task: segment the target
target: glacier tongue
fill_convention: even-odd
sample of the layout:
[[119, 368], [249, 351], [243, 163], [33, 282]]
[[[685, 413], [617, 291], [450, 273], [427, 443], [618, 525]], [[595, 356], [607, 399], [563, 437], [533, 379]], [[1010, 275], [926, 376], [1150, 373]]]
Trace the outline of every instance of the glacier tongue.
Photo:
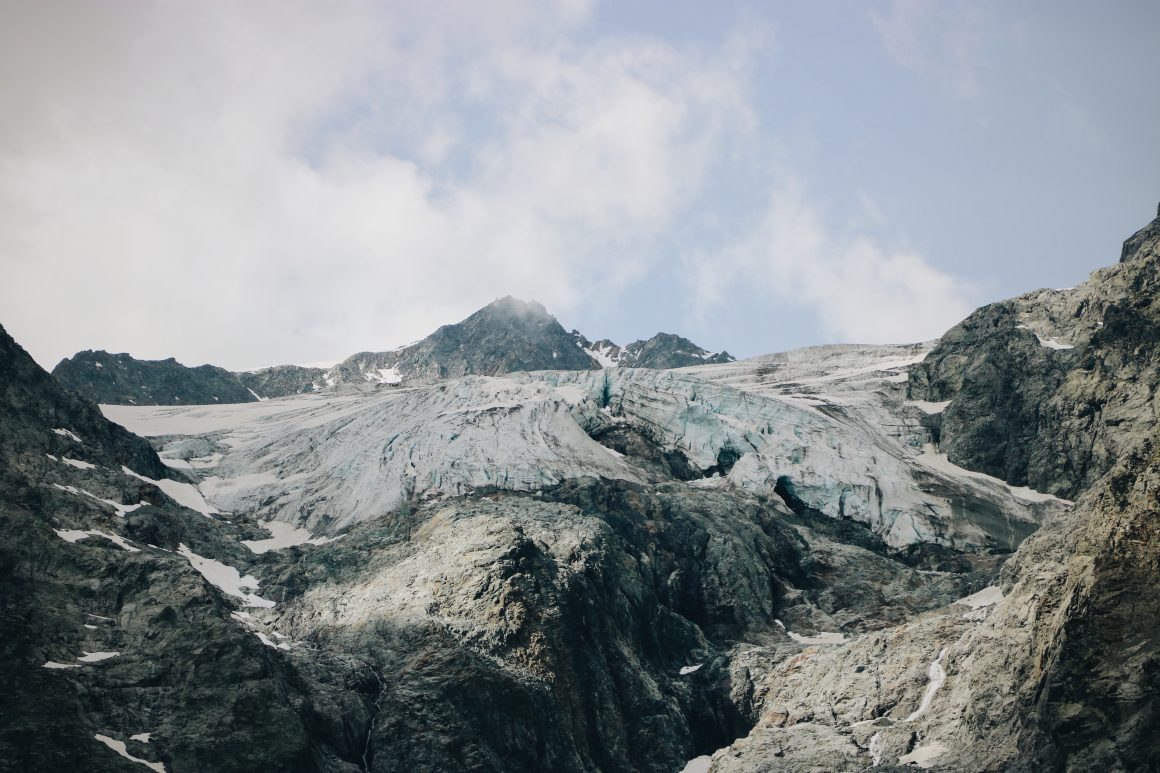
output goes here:
[[547, 371], [498, 377], [471, 376], [421, 387], [382, 389], [359, 395], [307, 395], [242, 405], [155, 409], [115, 407], [115, 420], [142, 434], [202, 434], [225, 453], [200, 489], [216, 508], [333, 534], [411, 502], [459, 496], [486, 489], [532, 492], [585, 476], [638, 482], [656, 480], [657, 472], [633, 457], [613, 453], [592, 438], [617, 427], [628, 428], [667, 453], [680, 454], [692, 474], [719, 475], [721, 483], [760, 497], [784, 500], [793, 507], [865, 524], [893, 548], [926, 541], [966, 550], [1011, 550], [1049, 514], [1066, 503], [947, 465], [932, 464], [924, 410], [907, 400], [901, 376], [930, 349], [928, 344], [903, 347], [819, 347], [733, 363], [668, 370]]

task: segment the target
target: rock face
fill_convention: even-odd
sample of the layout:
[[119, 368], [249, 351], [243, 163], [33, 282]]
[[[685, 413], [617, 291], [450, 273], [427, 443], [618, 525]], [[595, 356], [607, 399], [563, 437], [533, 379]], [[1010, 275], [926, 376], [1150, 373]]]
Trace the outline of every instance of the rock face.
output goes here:
[[236, 377], [245, 388], [259, 399], [267, 399], [298, 394], [304, 394], [320, 390], [325, 386], [326, 369], [293, 365], [282, 365], [252, 371], [235, 373]]
[[711, 352], [678, 335], [661, 332], [647, 340], [639, 340], [622, 347], [607, 339], [602, 339], [592, 344], [577, 331], [572, 331], [581, 347], [603, 367], [621, 366], [626, 367], [661, 369], [732, 362], [736, 359], [727, 352]]
[[329, 748], [322, 735], [311, 741], [305, 729], [318, 709], [284, 665], [267, 655], [269, 648], [231, 616], [237, 604], [207, 582], [177, 550], [180, 544], [237, 563], [239, 547], [228, 525], [178, 505], [166, 491], [181, 496], [196, 489], [162, 464], [147, 443], [103, 418], [96, 406], [63, 389], [0, 329], [0, 597], [0, 769], [18, 771], [139, 769], [100, 739], [104, 738], [140, 761], [174, 770], [316, 770], [319, 759], [335, 761], [329, 769], [342, 770], [341, 755], [359, 759], [354, 747]]
[[1126, 241], [1119, 264], [1095, 272], [1085, 284], [1066, 290], [1042, 290], [980, 309], [946, 334], [928, 358], [910, 374], [910, 395], [916, 400], [950, 403], [934, 425], [942, 448], [954, 463], [1070, 499], [1094, 484], [1141, 438], [1155, 434], [1157, 417], [1151, 400], [1160, 381], [1160, 222], [1160, 217]]
[[232, 372], [210, 365], [187, 367], [172, 358], [156, 361], [138, 360], [127, 354], [112, 354], [102, 351], [82, 351], [70, 358], [65, 358], [51, 372], [59, 382], [92, 401], [107, 404], [167, 405], [251, 402], [257, 400]]

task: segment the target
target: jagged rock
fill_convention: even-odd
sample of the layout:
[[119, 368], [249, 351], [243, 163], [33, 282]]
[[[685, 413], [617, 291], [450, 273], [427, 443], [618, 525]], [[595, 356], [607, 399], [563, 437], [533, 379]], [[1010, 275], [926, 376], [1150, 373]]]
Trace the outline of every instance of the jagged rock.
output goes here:
[[603, 367], [627, 367], [660, 369], [732, 362], [736, 359], [727, 352], [709, 352], [685, 338], [672, 334], [661, 332], [647, 340], [639, 340], [622, 347], [607, 339], [602, 339], [593, 343], [574, 330], [572, 334], [577, 340], [577, 344]]
[[111, 354], [107, 352], [86, 350], [63, 360], [53, 369], [52, 375], [61, 383], [92, 401], [105, 404], [180, 405], [251, 402], [258, 399], [230, 372], [212, 365], [186, 367], [172, 358], [154, 361], [136, 359], [127, 354]]
[[726, 352], [710, 352], [698, 346], [687, 339], [677, 335], [661, 332], [647, 340], [638, 340], [625, 346], [618, 364], [622, 366], [658, 369], [677, 368], [698, 365], [728, 363], [736, 359]]
[[245, 387], [260, 399], [268, 399], [318, 391], [325, 386], [325, 369], [292, 365], [282, 365], [250, 371], [237, 373], [236, 377]]
[[910, 394], [915, 400], [949, 403], [935, 425], [941, 450], [956, 464], [1071, 499], [1100, 479], [1134, 444], [1156, 432], [1156, 413], [1150, 408], [1160, 377], [1160, 222], [1159, 218], [1125, 242], [1124, 253], [1119, 264], [1094, 272], [1088, 281], [1074, 289], [1039, 291], [981, 309], [947, 333], [922, 364], [910, 372]]

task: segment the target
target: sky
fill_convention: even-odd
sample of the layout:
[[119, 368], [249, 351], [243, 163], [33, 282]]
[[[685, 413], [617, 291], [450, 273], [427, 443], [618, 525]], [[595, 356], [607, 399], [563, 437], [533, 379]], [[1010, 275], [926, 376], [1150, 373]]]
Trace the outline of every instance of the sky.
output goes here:
[[733, 3], [676, 0], [428, 2], [169, 2], [0, 0], [0, 323], [45, 367], [87, 348], [238, 369], [329, 360], [408, 343], [507, 294], [540, 301], [569, 329], [624, 343], [665, 330], [742, 358], [821, 342], [897, 343], [935, 338], [978, 306], [1036, 288], [1070, 286], [1118, 259], [1120, 242], [1153, 217], [1160, 194], [1159, 2], [909, 0]]

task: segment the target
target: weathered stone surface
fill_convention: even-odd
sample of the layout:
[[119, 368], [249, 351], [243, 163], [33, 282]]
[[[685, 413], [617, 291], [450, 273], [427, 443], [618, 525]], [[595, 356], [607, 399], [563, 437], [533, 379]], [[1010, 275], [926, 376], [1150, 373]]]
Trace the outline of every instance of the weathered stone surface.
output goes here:
[[182, 405], [249, 402], [258, 400], [230, 371], [210, 365], [187, 367], [172, 358], [154, 361], [136, 359], [127, 354], [112, 354], [102, 351], [82, 351], [70, 358], [65, 358], [52, 371], [53, 376], [61, 383], [90, 400], [103, 404]]
[[1126, 242], [1120, 264], [1094, 272], [1088, 281], [1074, 289], [1038, 291], [980, 309], [946, 334], [922, 364], [911, 371], [909, 388], [913, 399], [950, 403], [933, 423], [941, 448], [955, 464], [1071, 499], [1092, 485], [1141, 439], [1155, 434], [1158, 419], [1151, 403], [1160, 378], [1160, 222], [1159, 217]]

